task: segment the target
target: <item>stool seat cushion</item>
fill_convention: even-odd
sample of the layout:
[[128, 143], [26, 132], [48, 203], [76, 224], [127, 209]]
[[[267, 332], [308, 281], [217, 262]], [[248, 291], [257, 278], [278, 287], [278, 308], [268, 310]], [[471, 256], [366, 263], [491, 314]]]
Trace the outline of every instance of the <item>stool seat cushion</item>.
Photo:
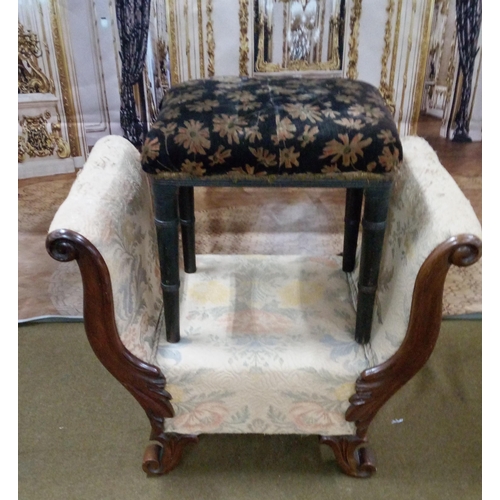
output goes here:
[[231, 78], [195, 80], [172, 87], [163, 99], [158, 118], [147, 135], [142, 150], [142, 165], [145, 172], [167, 178], [180, 178], [216, 176], [243, 176], [250, 177], [292, 175], [330, 176], [345, 173], [358, 174], [362, 177], [387, 173], [397, 167], [402, 159], [402, 147], [393, 118], [378, 90], [368, 83], [338, 78], [271, 77], [261, 78]]

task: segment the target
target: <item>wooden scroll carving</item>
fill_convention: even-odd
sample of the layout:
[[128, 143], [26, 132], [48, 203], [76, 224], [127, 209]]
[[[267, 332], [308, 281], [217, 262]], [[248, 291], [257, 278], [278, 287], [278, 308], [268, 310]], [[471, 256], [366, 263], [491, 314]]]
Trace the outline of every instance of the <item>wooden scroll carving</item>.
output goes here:
[[86, 333], [90, 344], [97, 357], [109, 372], [131, 393], [145, 411], [151, 423], [151, 440], [162, 440], [164, 419], [175, 415], [170, 402], [171, 397], [165, 389], [166, 380], [160, 369], [141, 360], [128, 351], [122, 343], [116, 328], [111, 283], [108, 269], [101, 255], [91, 242], [79, 234], [70, 230], [60, 229], [49, 234], [46, 241], [47, 252], [55, 259], [62, 262], [77, 261], [82, 276], [84, 301], [84, 321]]
[[448, 270], [452, 264], [462, 267], [471, 265], [478, 261], [481, 255], [481, 240], [475, 236], [469, 234], [452, 237], [438, 246], [426, 259], [416, 278], [407, 333], [403, 342], [397, 352], [384, 363], [366, 370], [361, 374], [356, 383], [356, 392], [349, 400], [351, 404], [346, 413], [346, 421], [355, 422], [357, 431], [355, 436], [328, 436], [320, 438], [321, 442], [332, 447], [341, 470], [346, 474], [357, 477], [368, 477], [376, 470], [372, 460], [367, 458], [367, 442], [366, 437], [369, 425], [383, 405], [424, 366], [433, 351], [439, 334], [442, 317], [442, 304], [444, 283]]

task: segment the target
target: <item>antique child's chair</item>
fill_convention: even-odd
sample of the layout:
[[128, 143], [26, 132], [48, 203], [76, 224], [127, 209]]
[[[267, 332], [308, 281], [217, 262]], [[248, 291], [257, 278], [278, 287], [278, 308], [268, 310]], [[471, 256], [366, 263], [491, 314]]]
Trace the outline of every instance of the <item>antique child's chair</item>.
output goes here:
[[367, 430], [381, 406], [424, 365], [435, 345], [440, 328], [444, 280], [450, 265], [468, 266], [479, 260], [481, 227], [469, 203], [428, 144], [418, 137], [403, 137], [404, 160], [394, 176], [370, 343], [360, 344], [354, 338], [359, 257], [352, 274], [343, 272], [341, 258], [333, 256], [323, 258], [251, 255], [197, 255], [197, 272], [181, 275], [179, 310], [181, 333], [179, 343], [166, 342], [163, 320], [162, 287], [152, 199], [147, 175], [142, 171], [138, 151], [122, 137], [110, 136], [99, 140], [53, 221], [47, 240], [48, 252], [59, 261], [77, 260], [84, 285], [84, 322], [89, 341], [99, 360], [130, 392], [146, 412], [151, 425], [151, 443], [145, 451], [143, 468], [149, 475], [165, 474], [179, 462], [184, 446], [205, 433], [315, 434], [333, 449], [342, 472], [359, 477], [369, 476], [375, 467], [367, 446]]

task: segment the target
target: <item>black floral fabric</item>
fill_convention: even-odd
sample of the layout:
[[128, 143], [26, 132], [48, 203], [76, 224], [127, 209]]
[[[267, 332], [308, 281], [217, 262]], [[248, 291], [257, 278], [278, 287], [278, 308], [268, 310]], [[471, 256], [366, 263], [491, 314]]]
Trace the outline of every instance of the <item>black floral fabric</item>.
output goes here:
[[158, 120], [148, 133], [142, 148], [142, 165], [146, 172], [164, 177], [201, 177], [215, 175], [240, 175], [253, 176], [309, 174], [331, 174], [353, 172], [384, 174], [393, 170], [402, 161], [402, 148], [394, 121], [378, 90], [367, 83], [337, 78], [326, 79], [287, 77], [269, 77], [265, 78], [227, 78], [189, 81], [172, 88], [163, 99]]

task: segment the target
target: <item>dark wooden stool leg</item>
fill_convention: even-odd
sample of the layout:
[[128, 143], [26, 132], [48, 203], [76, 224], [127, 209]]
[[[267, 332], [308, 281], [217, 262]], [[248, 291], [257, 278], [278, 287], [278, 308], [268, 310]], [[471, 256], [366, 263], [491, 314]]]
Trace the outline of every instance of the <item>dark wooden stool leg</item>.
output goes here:
[[385, 231], [391, 185], [365, 188], [365, 204], [362, 224], [363, 228], [358, 291], [358, 297], [355, 336], [355, 340], [362, 345], [369, 342], [370, 338], [374, 306]]
[[194, 188], [190, 186], [179, 188], [179, 206], [182, 241], [184, 265], [184, 269], [186, 273], [192, 273], [196, 272], [195, 239], [195, 227], [194, 204]]
[[343, 254], [343, 266], [342, 268], [344, 272], [352, 272], [355, 266], [355, 262], [357, 243], [359, 231], [359, 225], [361, 217], [361, 212], [363, 197], [363, 188], [346, 188], [345, 223], [344, 235]]
[[178, 227], [179, 223], [178, 210], [178, 187], [161, 185], [153, 181], [153, 188], [155, 212], [155, 222], [157, 231], [159, 255], [161, 274], [161, 284], [163, 292], [166, 332], [167, 341], [174, 343], [180, 341], [179, 312], [179, 290], [180, 286], [179, 275], [179, 259], [178, 248], [179, 244]]

